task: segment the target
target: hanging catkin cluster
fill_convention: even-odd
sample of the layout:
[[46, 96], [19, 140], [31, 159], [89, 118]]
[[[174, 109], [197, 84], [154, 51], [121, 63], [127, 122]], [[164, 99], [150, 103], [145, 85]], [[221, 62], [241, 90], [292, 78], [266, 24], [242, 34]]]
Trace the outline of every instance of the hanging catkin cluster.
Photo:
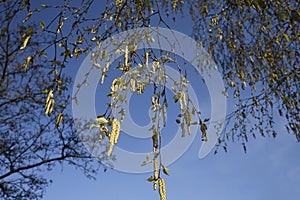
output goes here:
[[119, 136], [120, 130], [120, 124], [118, 120], [114, 118], [114, 119], [111, 120], [112, 125], [111, 123], [112, 128], [109, 138], [110, 145], [107, 154], [108, 158], [111, 154], [114, 146], [116, 144]]
[[52, 112], [54, 107], [54, 101], [55, 103], [54, 98], [53, 90], [50, 90], [48, 94], [47, 101], [46, 99], [45, 111], [45, 115], [46, 113], [49, 117]]

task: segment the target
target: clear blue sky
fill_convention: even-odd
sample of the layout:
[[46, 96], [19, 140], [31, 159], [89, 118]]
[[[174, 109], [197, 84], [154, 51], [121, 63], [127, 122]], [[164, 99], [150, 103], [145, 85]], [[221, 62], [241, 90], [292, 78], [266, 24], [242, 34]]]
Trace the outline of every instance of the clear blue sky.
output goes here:
[[[299, 159], [300, 145], [295, 140], [294, 136], [286, 134], [282, 124], [279, 121], [278, 128], [282, 130], [277, 139], [261, 138], [248, 143], [248, 153], [244, 155], [240, 143], [230, 143], [228, 153], [221, 152], [216, 155], [211, 154], [201, 161], [197, 158], [200, 142], [196, 139], [190, 149], [185, 153], [183, 157], [169, 167], [171, 173], [170, 177], [166, 177], [167, 191], [167, 198], [171, 200], [185, 200], [183, 199], [196, 200], [200, 199], [213, 200], [217, 199], [224, 200], [254, 200], [280, 200], [285, 199], [294, 200], [299, 199], [300, 192], [299, 188], [300, 182], [300, 157]], [[111, 199], [109, 200], [136, 199], [143, 199], [148, 200], [159, 199], [157, 191], [152, 191], [152, 185], [145, 180], [150, 174], [128, 174], [110, 170], [104, 173], [100, 171], [96, 181], [87, 180], [84, 175], [70, 167], [65, 165], [62, 172], [61, 167], [57, 167], [54, 171], [47, 173], [47, 177], [51, 178], [54, 182], [48, 189], [44, 200], [64, 200], [69, 199], [76, 200]]]
[[[255, 140], [251, 139], [247, 146], [248, 151], [245, 155], [239, 142], [233, 143], [229, 142], [229, 151], [225, 154], [221, 149], [217, 155], [210, 154], [202, 160], [198, 160], [198, 152], [201, 145], [200, 135], [198, 135], [189, 150], [177, 161], [170, 166], [170, 176], [166, 177], [167, 199], [172, 200], [196, 200], [200, 199], [211, 200], [242, 200], [280, 200], [284, 199], [293, 200], [299, 199], [300, 193], [300, 159], [299, 154], [300, 150], [300, 146], [293, 135], [288, 135], [284, 127], [284, 123], [277, 118], [276, 127], [279, 133], [280, 133], [276, 139], [259, 137]], [[109, 200], [137, 199], [152, 200], [159, 199], [158, 191], [153, 191], [152, 184], [145, 180], [152, 174], [129, 174], [107, 169], [107, 172], [99, 171], [96, 181], [88, 180], [81, 172], [64, 164], [63, 169], [60, 165], [50, 172], [45, 172], [47, 177], [53, 180], [53, 184], [48, 187], [46, 194], [43, 200], [68, 200], [66, 199], [78, 200], [111, 199]], [[172, 28], [189, 35], [191, 32], [191, 21], [188, 19], [182, 19], [178, 18], [176, 24], [170, 23]], [[143, 99], [137, 98], [134, 101], [134, 108], [131, 112], [142, 111], [147, 111]], [[210, 114], [208, 110], [204, 110], [208, 107], [209, 102], [207, 97], [203, 97], [200, 105], [206, 114]], [[144, 114], [139, 115], [135, 115], [137, 123], [146, 123], [148, 118], [143, 118]], [[130, 144], [131, 140], [128, 139], [124, 144]], [[203, 92], [208, 95], [202, 88], [199, 92]], [[169, 126], [178, 126], [174, 123]], [[81, 63], [77, 63], [79, 68]], [[201, 84], [197, 82], [193, 84]]]

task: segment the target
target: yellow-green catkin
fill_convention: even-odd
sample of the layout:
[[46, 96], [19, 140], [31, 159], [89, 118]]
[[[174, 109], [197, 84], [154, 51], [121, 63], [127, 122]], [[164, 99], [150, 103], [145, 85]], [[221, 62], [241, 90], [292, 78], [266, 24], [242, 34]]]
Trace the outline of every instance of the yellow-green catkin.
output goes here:
[[158, 181], [159, 189], [160, 200], [166, 200], [166, 190], [165, 183], [164, 179], [160, 178]]
[[120, 130], [120, 123], [117, 119], [113, 118], [111, 124], [112, 122], [112, 128], [109, 141], [110, 143], [110, 144], [107, 154], [108, 158], [111, 154], [114, 146], [116, 144], [119, 136]]
[[54, 105], [55, 101], [54, 103], [54, 97], [53, 90], [50, 90], [48, 94], [47, 101], [46, 99], [45, 111], [45, 115], [46, 113], [49, 117], [52, 112], [54, 107]]

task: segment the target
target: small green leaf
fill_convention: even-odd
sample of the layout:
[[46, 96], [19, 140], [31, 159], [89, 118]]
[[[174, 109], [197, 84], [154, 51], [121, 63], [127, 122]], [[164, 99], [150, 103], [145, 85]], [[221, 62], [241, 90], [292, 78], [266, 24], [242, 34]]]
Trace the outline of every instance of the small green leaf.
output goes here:
[[97, 121], [98, 121], [100, 125], [106, 124], [108, 121], [106, 118], [102, 117], [97, 117]]
[[24, 50], [25, 49], [27, 45], [29, 40], [30, 40], [31, 36], [32, 35], [26, 35], [24, 38], [23, 40], [22, 38], [23, 44], [20, 48], [20, 50]]
[[207, 118], [206, 118], [205, 117], [204, 122], [207, 122], [211, 119]]
[[179, 95], [174, 95], [174, 97], [173, 98], [175, 103], [177, 103], [179, 99]]
[[26, 15], [25, 19], [21, 22], [24, 23], [29, 20], [32, 15], [33, 12], [31, 11], [29, 13], [28, 11], [27, 17]]
[[150, 182], [154, 181], [154, 178], [152, 176], [148, 178], [147, 181]]
[[163, 166], [163, 170], [164, 174], [165, 174], [169, 176], [170, 174], [169, 169], [167, 167]]
[[43, 29], [45, 28], [44, 23], [42, 20], [39, 24], [40, 28]]
[[100, 128], [100, 126], [99, 125], [91, 124], [89, 128], [90, 130], [96, 128]]
[[46, 89], [44, 90], [42, 90], [41, 93], [44, 94], [48, 94], [50, 92]]

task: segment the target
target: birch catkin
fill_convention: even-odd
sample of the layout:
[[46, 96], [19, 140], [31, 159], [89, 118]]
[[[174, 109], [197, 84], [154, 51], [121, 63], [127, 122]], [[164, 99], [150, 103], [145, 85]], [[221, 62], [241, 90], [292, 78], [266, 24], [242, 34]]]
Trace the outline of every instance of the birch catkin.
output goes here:
[[115, 144], [117, 143], [120, 131], [120, 124], [118, 120], [114, 118], [112, 121], [112, 133], [114, 133], [114, 144]]
[[45, 111], [45, 115], [46, 113], [49, 117], [52, 112], [54, 107], [54, 105], [55, 101], [54, 103], [54, 97], [53, 90], [50, 90], [48, 94], [47, 101], [46, 99]]
[[107, 154], [108, 158], [111, 154], [114, 146], [116, 144], [119, 136], [120, 130], [120, 124], [118, 120], [114, 118], [113, 120], [112, 118], [112, 129], [109, 140], [110, 144]]
[[160, 198], [162, 200], [166, 200], [166, 190], [165, 183], [164, 179], [160, 178], [158, 181], [159, 188], [159, 192]]
[[148, 52], [146, 52], [145, 57], [145, 65], [147, 70], [149, 66], [149, 63], [148, 59], [149, 55]]
[[185, 93], [182, 91], [180, 93], [179, 104], [180, 102], [180, 108], [181, 110], [185, 110], [186, 106], [187, 106], [186, 97]]
[[158, 161], [155, 159], [153, 163], [154, 165], [154, 172], [153, 177], [154, 175], [154, 180], [157, 180], [159, 176], [159, 172]]

